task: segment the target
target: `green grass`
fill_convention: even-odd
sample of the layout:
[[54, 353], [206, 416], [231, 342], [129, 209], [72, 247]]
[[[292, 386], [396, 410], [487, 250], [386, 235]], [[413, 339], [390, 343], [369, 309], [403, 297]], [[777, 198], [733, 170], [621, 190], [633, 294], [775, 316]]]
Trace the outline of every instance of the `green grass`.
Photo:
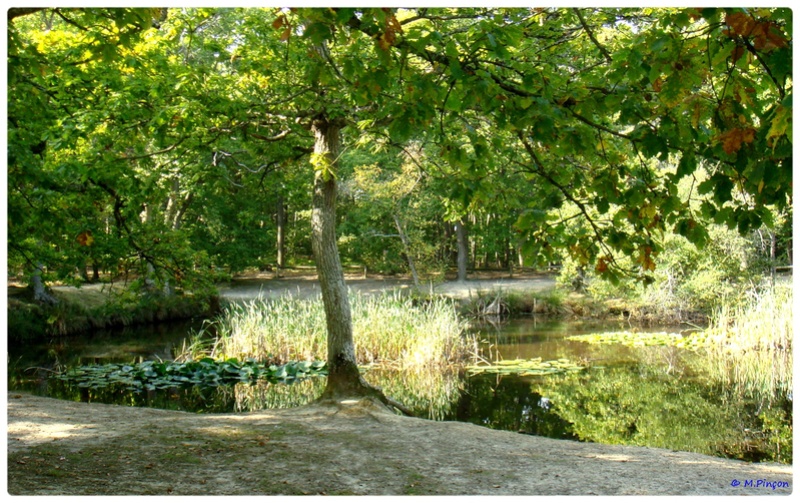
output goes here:
[[[462, 360], [475, 348], [465, 335], [466, 323], [460, 319], [452, 302], [444, 299], [434, 299], [421, 302], [397, 292], [380, 295], [350, 294], [357, 362], [361, 364], [375, 364], [411, 367], [430, 365], [444, 365]], [[192, 352], [195, 359], [203, 353], [214, 358], [250, 358], [283, 362], [295, 360], [325, 360], [327, 356], [327, 334], [322, 303], [319, 299], [299, 299], [285, 297], [278, 299], [259, 299], [242, 304], [229, 306], [195, 337], [195, 341], [208, 340], [207, 334], [216, 334], [210, 345], [196, 344]]]

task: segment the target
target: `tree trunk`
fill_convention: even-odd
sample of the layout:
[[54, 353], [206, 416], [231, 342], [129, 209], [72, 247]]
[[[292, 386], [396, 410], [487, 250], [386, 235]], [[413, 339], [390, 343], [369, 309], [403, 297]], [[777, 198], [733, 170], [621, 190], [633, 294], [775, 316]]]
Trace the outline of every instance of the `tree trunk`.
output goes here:
[[34, 294], [34, 300], [41, 303], [54, 305], [58, 304], [58, 299], [49, 293], [42, 279], [43, 265], [38, 264], [31, 277], [31, 283]]
[[410, 245], [410, 242], [404, 230], [401, 222], [396, 213], [393, 216], [394, 222], [397, 229], [404, 248], [404, 251], [408, 262], [415, 288], [418, 292], [420, 289], [419, 278], [415, 266]]
[[314, 152], [315, 176], [312, 203], [311, 225], [312, 229], [312, 247], [319, 279], [326, 318], [328, 350], [327, 360], [328, 370], [327, 386], [322, 398], [327, 399], [374, 395], [376, 390], [367, 384], [360, 375], [356, 362], [350, 306], [335, 235], [337, 189], [335, 176], [341, 144], [340, 131], [343, 125], [322, 116], [313, 121], [312, 128], [315, 138]]
[[776, 233], [772, 231], [767, 231], [769, 232], [770, 242], [769, 246], [770, 248], [770, 271], [773, 284], [776, 276], [776, 270], [777, 262], [776, 264], [777, 244], [777, 237]]
[[461, 218], [456, 226], [457, 242], [457, 281], [466, 281], [467, 277], [468, 247], [466, 227], [464, 218]]
[[276, 221], [277, 231], [277, 275], [279, 276], [281, 271], [285, 268], [285, 234], [286, 214], [286, 210], [283, 195], [278, 195]]

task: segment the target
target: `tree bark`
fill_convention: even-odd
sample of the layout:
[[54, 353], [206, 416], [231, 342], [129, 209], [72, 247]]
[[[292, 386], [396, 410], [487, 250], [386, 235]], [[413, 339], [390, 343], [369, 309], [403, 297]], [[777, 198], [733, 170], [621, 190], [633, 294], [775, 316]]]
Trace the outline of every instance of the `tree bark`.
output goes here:
[[403, 228], [402, 223], [396, 213], [393, 216], [394, 222], [399, 234], [402, 243], [414, 284], [416, 290], [419, 291], [420, 289], [419, 277], [417, 273], [411, 250], [410, 242]]
[[340, 131], [344, 124], [323, 116], [312, 121], [312, 131], [315, 137], [314, 158], [316, 171], [313, 190], [311, 224], [312, 230], [312, 244], [326, 318], [328, 350], [327, 360], [328, 370], [328, 381], [322, 399], [337, 399], [356, 396], [360, 397], [374, 395], [377, 390], [366, 383], [360, 374], [356, 362], [350, 305], [335, 234], [337, 185], [335, 176], [341, 147]]
[[39, 264], [38, 263], [31, 277], [31, 283], [34, 294], [34, 300], [40, 303], [54, 305], [58, 304], [58, 299], [49, 293], [42, 279], [43, 265]]
[[277, 231], [277, 273], [279, 277], [281, 271], [285, 268], [285, 236], [286, 214], [286, 209], [283, 195], [279, 195], [277, 205], [276, 223]]
[[466, 281], [467, 277], [468, 250], [467, 235], [465, 223], [465, 219], [461, 218], [456, 226], [457, 242], [457, 281]]

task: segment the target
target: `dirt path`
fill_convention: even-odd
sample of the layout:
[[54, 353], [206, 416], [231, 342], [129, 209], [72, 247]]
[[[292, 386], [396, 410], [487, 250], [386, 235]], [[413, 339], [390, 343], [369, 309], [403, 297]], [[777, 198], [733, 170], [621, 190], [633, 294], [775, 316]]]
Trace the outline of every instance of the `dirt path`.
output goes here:
[[[451, 281], [422, 283], [422, 291], [435, 293], [458, 299], [467, 299], [484, 293], [504, 291], [529, 292], [541, 291], [553, 288], [555, 284], [554, 276], [543, 274], [518, 274], [509, 279], [506, 274], [490, 273], [475, 273], [465, 282]], [[220, 286], [220, 293], [223, 298], [235, 301], [247, 300], [259, 297], [272, 298], [288, 295], [300, 298], [307, 298], [320, 293], [316, 275], [311, 272], [296, 271], [276, 279], [272, 273], [259, 274], [237, 279], [228, 284]], [[384, 277], [365, 277], [359, 274], [346, 274], [346, 283], [351, 290], [363, 293], [379, 293], [396, 289], [410, 292], [414, 283], [408, 278]]]
[[755, 464], [669, 450], [572, 442], [486, 429], [475, 425], [399, 417], [370, 402], [235, 414], [203, 414], [69, 402], [23, 394], [8, 395], [8, 492], [13, 495], [196, 495], [323, 494], [334, 495], [620, 495], [624, 494], [677, 495], [771, 495], [792, 493], [792, 466]]

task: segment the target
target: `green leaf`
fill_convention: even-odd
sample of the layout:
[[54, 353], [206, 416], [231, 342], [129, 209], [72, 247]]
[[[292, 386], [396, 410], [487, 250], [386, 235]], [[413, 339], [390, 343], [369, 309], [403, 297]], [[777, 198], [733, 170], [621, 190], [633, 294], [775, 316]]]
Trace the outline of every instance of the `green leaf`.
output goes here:
[[306, 26], [303, 32], [303, 37], [311, 40], [315, 44], [320, 44], [331, 38], [332, 34], [330, 27], [326, 24], [321, 22], [314, 22]]
[[694, 173], [697, 168], [697, 159], [693, 153], [685, 153], [681, 158], [678, 164], [675, 175], [676, 180], [684, 177]]

